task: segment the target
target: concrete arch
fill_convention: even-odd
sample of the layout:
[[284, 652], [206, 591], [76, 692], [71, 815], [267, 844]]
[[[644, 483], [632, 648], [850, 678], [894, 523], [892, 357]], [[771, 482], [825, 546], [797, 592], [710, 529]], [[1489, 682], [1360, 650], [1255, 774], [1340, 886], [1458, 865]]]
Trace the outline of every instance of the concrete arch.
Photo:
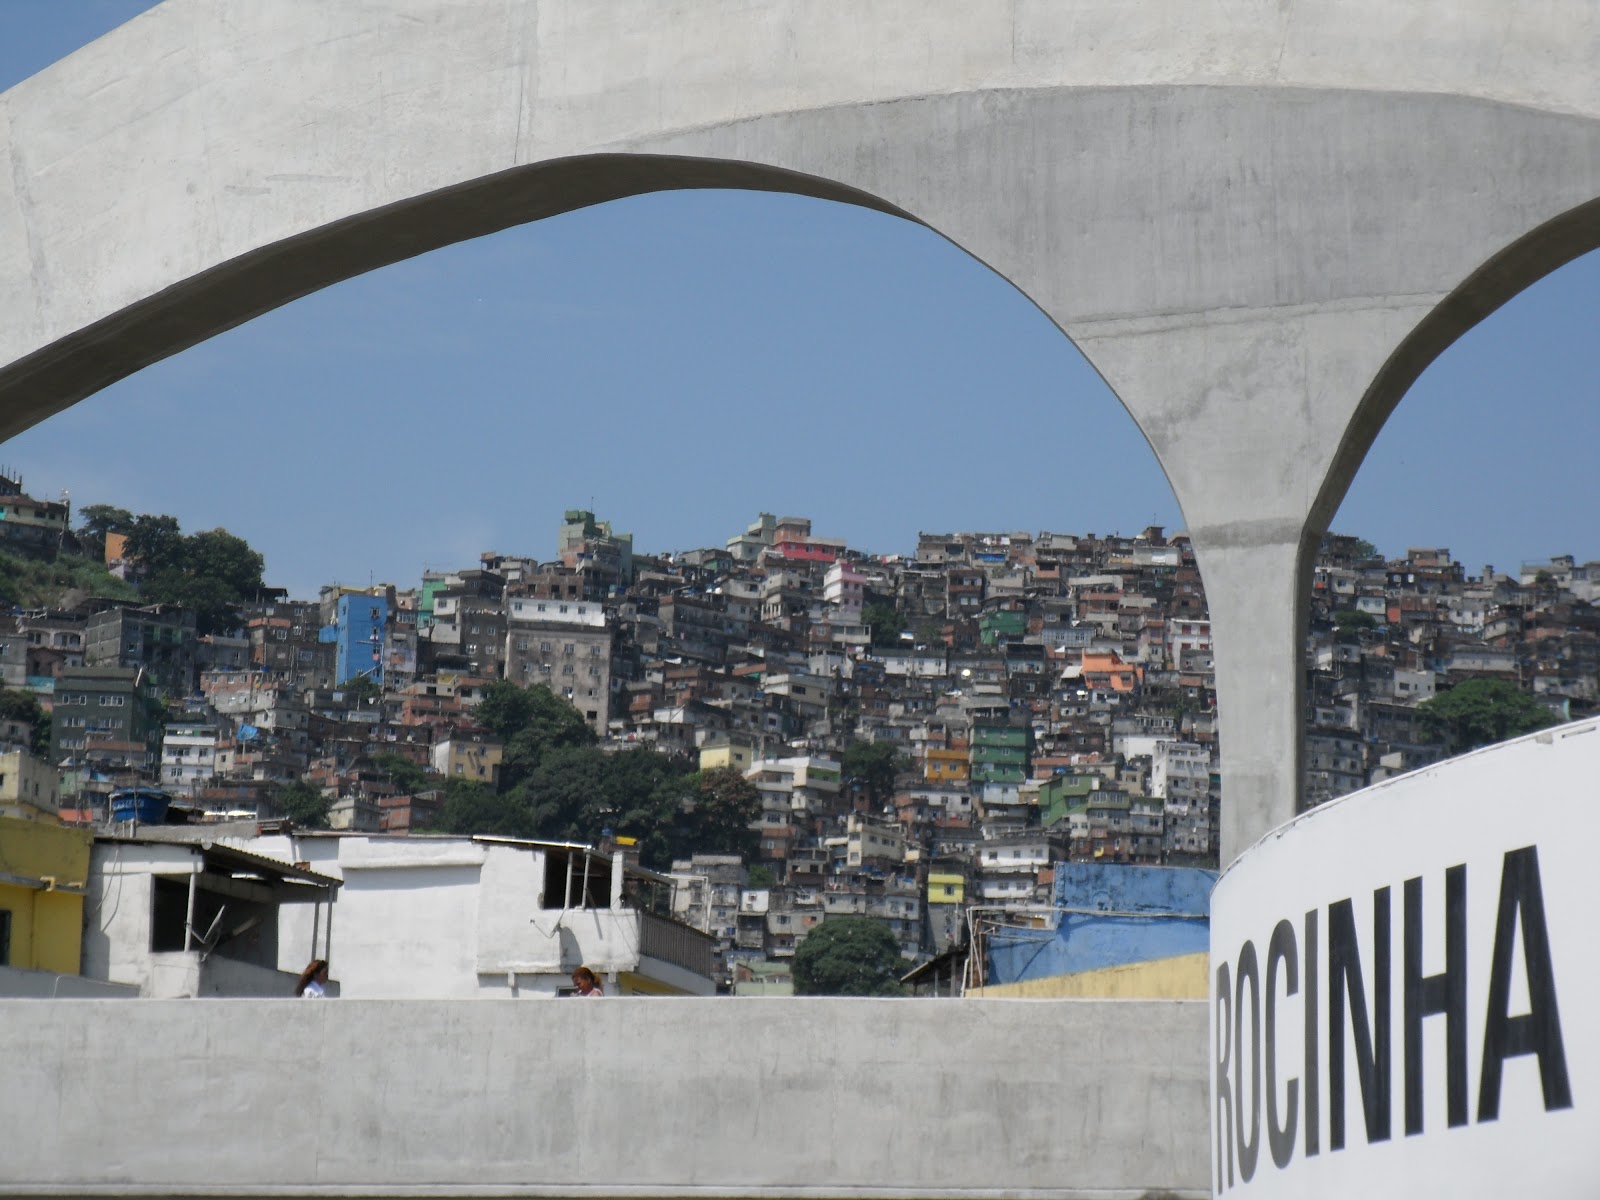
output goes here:
[[196, 297], [225, 301], [229, 320], [327, 278], [340, 254], [375, 265], [427, 248], [426, 214], [491, 226], [494, 206], [553, 164], [591, 162], [597, 199], [640, 164], [709, 179], [739, 162], [748, 178], [914, 214], [1019, 287], [1072, 338], [1126, 406], [1157, 453], [1195, 540], [1212, 606], [1224, 752], [1224, 859], [1294, 812], [1298, 786], [1303, 570], [1332, 489], [1363, 451], [1364, 399], [1399, 347], [1494, 253], [1600, 194], [1600, 13], [1586, 0], [1557, 0], [1513, 12], [1500, 0], [1371, 2], [1247, 0], [1204, 6], [1169, 0], [1129, 7], [1086, 0], [867, 0], [848, 6], [659, 0], [373, 0], [358, 6], [307, 0], [171, 0], [0, 97], [0, 312], [0, 437], [197, 334]]
[[663, 190], [720, 188], [785, 192], [860, 206], [915, 221], [915, 217], [868, 195], [836, 183], [761, 164], [646, 154], [596, 154], [519, 166], [446, 189], [401, 200], [266, 245], [187, 278], [0, 370], [0, 441], [132, 373], [301, 297], [364, 273], [447, 246], [592, 205]]
[[1312, 526], [1319, 534], [1326, 531], [1379, 433], [1417, 380], [1446, 350], [1488, 316], [1546, 277], [1574, 260], [1600, 248], [1600, 196], [1544, 223], [1493, 255], [1438, 304], [1395, 349], [1365, 392], [1333, 460], [1311, 515]]

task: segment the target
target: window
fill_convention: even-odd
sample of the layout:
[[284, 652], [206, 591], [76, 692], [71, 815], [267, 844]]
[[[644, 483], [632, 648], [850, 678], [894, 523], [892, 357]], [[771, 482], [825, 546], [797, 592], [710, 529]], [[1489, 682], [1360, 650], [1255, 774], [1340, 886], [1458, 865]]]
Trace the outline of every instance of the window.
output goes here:
[[0, 910], [0, 966], [10, 965], [10, 949], [12, 913], [8, 910]]

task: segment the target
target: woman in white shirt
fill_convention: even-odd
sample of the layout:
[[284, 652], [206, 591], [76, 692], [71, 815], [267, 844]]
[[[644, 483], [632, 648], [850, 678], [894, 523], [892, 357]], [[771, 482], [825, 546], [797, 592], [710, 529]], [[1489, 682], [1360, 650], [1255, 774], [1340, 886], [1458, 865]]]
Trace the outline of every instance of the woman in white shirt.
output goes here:
[[295, 989], [295, 996], [302, 998], [327, 998], [326, 986], [329, 981], [327, 960], [314, 959], [301, 974]]

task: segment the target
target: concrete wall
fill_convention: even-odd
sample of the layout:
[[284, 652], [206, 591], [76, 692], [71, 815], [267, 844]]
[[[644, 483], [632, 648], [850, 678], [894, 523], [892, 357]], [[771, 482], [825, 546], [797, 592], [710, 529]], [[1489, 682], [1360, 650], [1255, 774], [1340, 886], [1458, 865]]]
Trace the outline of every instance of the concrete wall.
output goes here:
[[1113, 966], [1069, 974], [1053, 974], [973, 989], [968, 994], [985, 998], [1082, 999], [1204, 999], [1210, 996], [1209, 956], [1205, 951], [1191, 954]]
[[688, 1196], [965, 1196], [1138, 1197], [1150, 1192], [1208, 1195], [1205, 1004], [1187, 1001], [611, 1000], [583, 1003], [190, 1000], [128, 1003], [0, 1001], [1, 1123], [0, 1191], [14, 1195], [348, 1195], [363, 1187], [378, 1195]]
[[129, 985], [121, 985], [88, 979], [77, 975], [61, 974], [49, 971], [0, 967], [0, 996], [11, 998], [44, 999], [79, 998], [118, 998], [133, 999], [139, 996], [139, 988]]
[[96, 843], [93, 848], [82, 942], [82, 974], [91, 978], [139, 987], [144, 995], [176, 995], [192, 989], [196, 974], [191, 955], [152, 955], [151, 936], [154, 896], [154, 871], [187, 884], [187, 876], [200, 868], [196, 853], [190, 846], [117, 843]]

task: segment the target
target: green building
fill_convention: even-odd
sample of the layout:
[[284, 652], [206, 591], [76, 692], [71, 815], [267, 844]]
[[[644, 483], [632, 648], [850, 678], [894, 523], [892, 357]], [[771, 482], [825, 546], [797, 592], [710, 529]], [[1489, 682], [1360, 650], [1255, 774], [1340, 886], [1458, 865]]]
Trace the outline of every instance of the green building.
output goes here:
[[985, 721], [974, 725], [969, 749], [970, 777], [975, 786], [990, 782], [1021, 784], [1029, 777], [1031, 753], [1031, 732], [1029, 728]]

